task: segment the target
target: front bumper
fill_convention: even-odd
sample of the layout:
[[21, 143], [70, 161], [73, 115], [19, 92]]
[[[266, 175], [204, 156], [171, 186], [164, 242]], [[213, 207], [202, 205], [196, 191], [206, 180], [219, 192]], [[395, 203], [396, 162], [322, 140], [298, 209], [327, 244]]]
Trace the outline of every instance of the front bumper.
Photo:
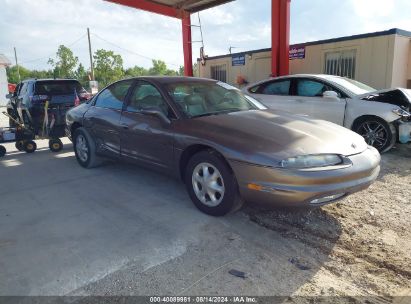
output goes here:
[[327, 204], [351, 194], [362, 190], [368, 188], [373, 181], [377, 178], [380, 170], [380, 154], [373, 148], [370, 147], [360, 154], [353, 155], [348, 157], [353, 165], [336, 167], [320, 168], [308, 170], [299, 170], [258, 166], [236, 161], [230, 161], [230, 164], [238, 180], [240, 192], [244, 200], [251, 202], [284, 206], [315, 206]]

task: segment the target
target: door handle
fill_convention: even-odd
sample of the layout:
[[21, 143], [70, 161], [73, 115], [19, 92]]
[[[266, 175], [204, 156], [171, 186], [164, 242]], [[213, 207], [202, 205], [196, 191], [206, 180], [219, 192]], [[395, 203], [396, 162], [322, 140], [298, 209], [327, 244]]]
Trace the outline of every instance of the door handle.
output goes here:
[[123, 123], [122, 122], [121, 126], [123, 129], [128, 130], [129, 128], [129, 126], [127, 124]]

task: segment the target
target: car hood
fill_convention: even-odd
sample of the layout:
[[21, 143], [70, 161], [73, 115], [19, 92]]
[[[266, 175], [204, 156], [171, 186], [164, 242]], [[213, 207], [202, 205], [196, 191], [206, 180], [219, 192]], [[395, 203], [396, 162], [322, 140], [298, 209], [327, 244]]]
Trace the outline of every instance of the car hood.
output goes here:
[[331, 154], [350, 155], [360, 153], [367, 149], [367, 145], [361, 136], [349, 130], [332, 123], [283, 112], [268, 109], [237, 112], [189, 119], [185, 126], [191, 135], [205, 140], [209, 143], [213, 143], [224, 152], [225, 156], [229, 158], [265, 165], [272, 165], [273, 159], [280, 161], [285, 158], [299, 155], [333, 153]]
[[407, 109], [411, 109], [411, 90], [402, 88], [394, 88], [388, 89], [379, 90], [359, 95], [355, 95], [357, 99], [379, 102], [391, 104]]

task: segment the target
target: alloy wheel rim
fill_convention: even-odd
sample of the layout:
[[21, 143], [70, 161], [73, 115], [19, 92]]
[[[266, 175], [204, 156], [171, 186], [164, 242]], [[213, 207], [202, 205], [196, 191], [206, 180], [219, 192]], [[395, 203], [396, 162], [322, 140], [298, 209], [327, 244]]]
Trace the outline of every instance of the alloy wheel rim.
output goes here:
[[214, 166], [209, 163], [199, 163], [194, 169], [192, 175], [192, 184], [194, 192], [196, 196], [201, 202], [207, 206], [211, 207], [215, 207], [219, 205], [223, 199], [225, 192], [225, 188], [223, 178], [219, 170]]
[[368, 144], [375, 147], [375, 148], [380, 149], [385, 146], [388, 140], [388, 132], [385, 126], [379, 122], [375, 121], [368, 121], [361, 124], [359, 130], [359, 134], [364, 138], [367, 143]]
[[86, 140], [84, 136], [82, 135], [78, 135], [76, 139], [76, 148], [77, 154], [80, 159], [82, 162], [86, 162], [88, 159], [88, 148]]

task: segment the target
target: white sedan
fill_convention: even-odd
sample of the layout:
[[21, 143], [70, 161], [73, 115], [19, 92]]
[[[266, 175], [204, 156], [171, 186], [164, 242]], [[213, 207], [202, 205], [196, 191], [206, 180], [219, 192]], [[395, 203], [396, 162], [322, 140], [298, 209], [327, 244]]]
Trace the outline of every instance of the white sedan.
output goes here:
[[244, 92], [260, 101], [268, 107], [273, 109], [282, 110], [298, 114], [308, 115], [316, 118], [330, 121], [350, 129], [362, 135], [368, 144], [373, 146], [381, 152], [387, 151], [394, 145], [398, 138], [398, 130], [400, 134], [400, 141], [404, 143], [410, 141], [411, 125], [411, 90], [404, 89], [376, 90], [360, 82], [346, 78], [329, 75], [308, 75], [295, 75], [268, 79], [248, 86], [243, 89]]

